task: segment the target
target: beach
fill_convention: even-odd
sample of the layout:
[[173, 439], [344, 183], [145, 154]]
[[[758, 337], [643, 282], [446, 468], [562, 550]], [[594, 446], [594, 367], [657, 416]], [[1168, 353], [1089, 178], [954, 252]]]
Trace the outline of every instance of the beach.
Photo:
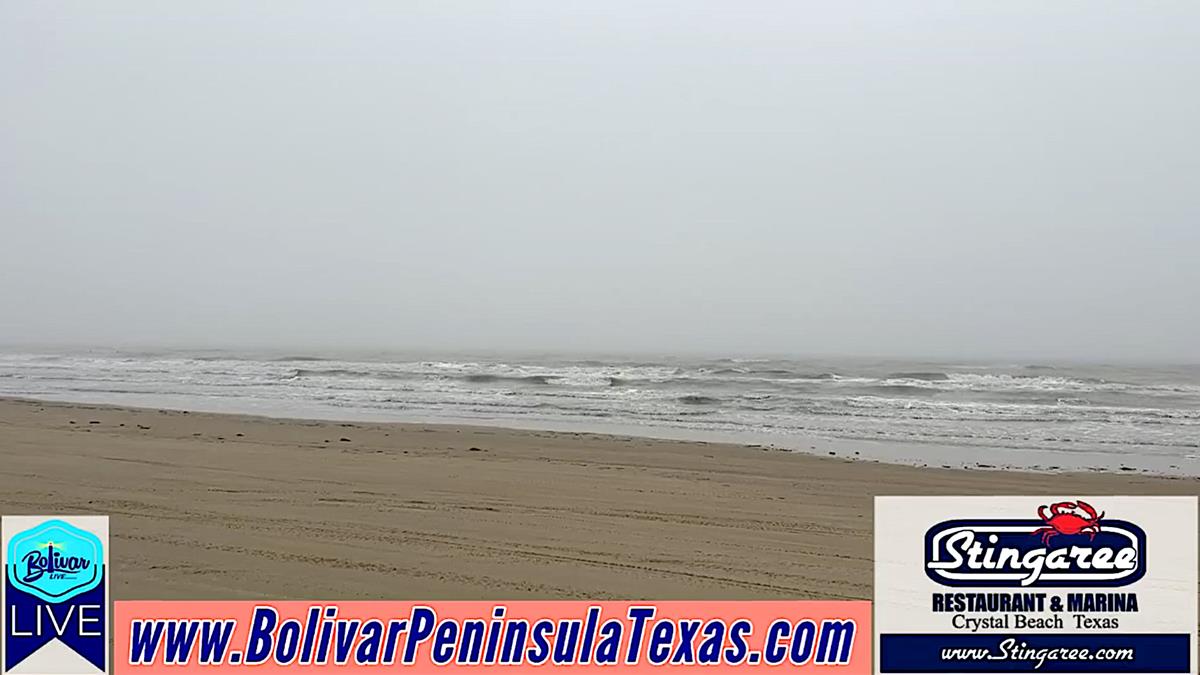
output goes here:
[[1051, 498], [1101, 494], [1196, 494], [1198, 480], [1107, 472], [1069, 473], [946, 469], [878, 463], [846, 456], [820, 457], [762, 447], [476, 426], [316, 421], [0, 398], [0, 512], [8, 514], [108, 514], [112, 520], [113, 595], [119, 599], [315, 598], [336, 599], [870, 598], [872, 594], [872, 497], [881, 494], [1044, 494]]

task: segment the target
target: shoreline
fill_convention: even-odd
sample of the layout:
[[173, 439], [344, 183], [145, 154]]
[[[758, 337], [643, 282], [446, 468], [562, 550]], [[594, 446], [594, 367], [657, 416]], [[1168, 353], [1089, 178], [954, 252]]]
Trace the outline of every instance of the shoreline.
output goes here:
[[463, 599], [660, 599], [825, 598], [870, 599], [872, 590], [872, 497], [879, 494], [1045, 494], [1049, 498], [1112, 494], [1196, 494], [1196, 480], [1110, 473], [1054, 474], [920, 468], [725, 444], [484, 427], [298, 420], [0, 398], [0, 513], [106, 513], [112, 518], [113, 594], [120, 599], [356, 598]]
[[[316, 405], [298, 402], [282, 407], [278, 401], [263, 402], [256, 399], [224, 401], [146, 394], [111, 394], [89, 400], [0, 395], [0, 401], [29, 401], [45, 403], [259, 417], [278, 420], [344, 422], [497, 429], [512, 431], [596, 434], [606, 436], [689, 443], [715, 443], [767, 449], [814, 457], [833, 457], [919, 468], [1067, 473], [1104, 473], [1175, 478], [1200, 478], [1200, 458], [1178, 458], [1158, 455], [1142, 456], [1110, 453], [1053, 451], [986, 445], [949, 445], [917, 441], [895, 442], [864, 438], [837, 438], [709, 430], [682, 427], [638, 425], [597, 420], [487, 419], [407, 415], [401, 410], [370, 410]], [[1024, 458], [1020, 464], [1007, 461], [1015, 457]]]

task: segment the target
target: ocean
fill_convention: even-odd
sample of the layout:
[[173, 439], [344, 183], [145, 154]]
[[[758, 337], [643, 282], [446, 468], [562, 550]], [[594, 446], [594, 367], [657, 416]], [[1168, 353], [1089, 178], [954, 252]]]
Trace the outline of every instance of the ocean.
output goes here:
[[1083, 469], [1200, 476], [1200, 367], [836, 359], [668, 358], [375, 354], [328, 356], [222, 352], [88, 352], [0, 353], [0, 395], [56, 400], [314, 418], [463, 423], [749, 443], [769, 448], [934, 466], [1054, 470]]

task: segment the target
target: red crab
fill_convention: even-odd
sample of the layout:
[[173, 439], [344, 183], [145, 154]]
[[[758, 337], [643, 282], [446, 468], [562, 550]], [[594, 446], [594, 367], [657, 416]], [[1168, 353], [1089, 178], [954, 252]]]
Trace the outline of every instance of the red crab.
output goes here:
[[[1103, 513], [1098, 514], [1094, 507], [1081, 500], [1077, 502], [1060, 502], [1049, 505], [1041, 505], [1038, 510], [1038, 516], [1049, 526], [1037, 529], [1032, 534], [1041, 536], [1044, 545], [1048, 544], [1049, 539], [1060, 534], [1072, 535], [1086, 533], [1092, 540], [1101, 529], [1099, 522], [1103, 517]], [[1074, 512], [1078, 507], [1087, 517]], [[1046, 514], [1047, 507], [1051, 515]]]

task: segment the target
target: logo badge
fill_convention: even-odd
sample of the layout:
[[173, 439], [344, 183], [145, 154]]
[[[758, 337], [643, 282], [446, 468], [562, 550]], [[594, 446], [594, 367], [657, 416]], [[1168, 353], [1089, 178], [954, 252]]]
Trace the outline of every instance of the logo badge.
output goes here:
[[1108, 519], [1085, 501], [1063, 501], [1039, 506], [1036, 519], [971, 519], [943, 521], [934, 525], [925, 533], [925, 572], [930, 579], [945, 586], [1028, 587], [1058, 587], [1081, 586], [1112, 587], [1129, 585], [1141, 579], [1146, 571], [1146, 536], [1142, 528], [1132, 522]]
[[103, 581], [103, 545], [97, 536], [61, 520], [50, 520], [36, 527], [16, 535], [8, 542], [7, 575], [13, 586], [50, 603], [63, 602], [95, 588]]
[[875, 499], [875, 578], [876, 672], [882, 674], [1043, 673], [1196, 673], [1197, 498], [1189, 496], [1017, 496], [880, 496]]
[[58, 675], [96, 675], [106, 673], [108, 661], [108, 518], [104, 516], [5, 516], [0, 523], [4, 573], [0, 602], [3, 606], [3, 661], [0, 665], [0, 675], [23, 675], [35, 673], [54, 673]]

